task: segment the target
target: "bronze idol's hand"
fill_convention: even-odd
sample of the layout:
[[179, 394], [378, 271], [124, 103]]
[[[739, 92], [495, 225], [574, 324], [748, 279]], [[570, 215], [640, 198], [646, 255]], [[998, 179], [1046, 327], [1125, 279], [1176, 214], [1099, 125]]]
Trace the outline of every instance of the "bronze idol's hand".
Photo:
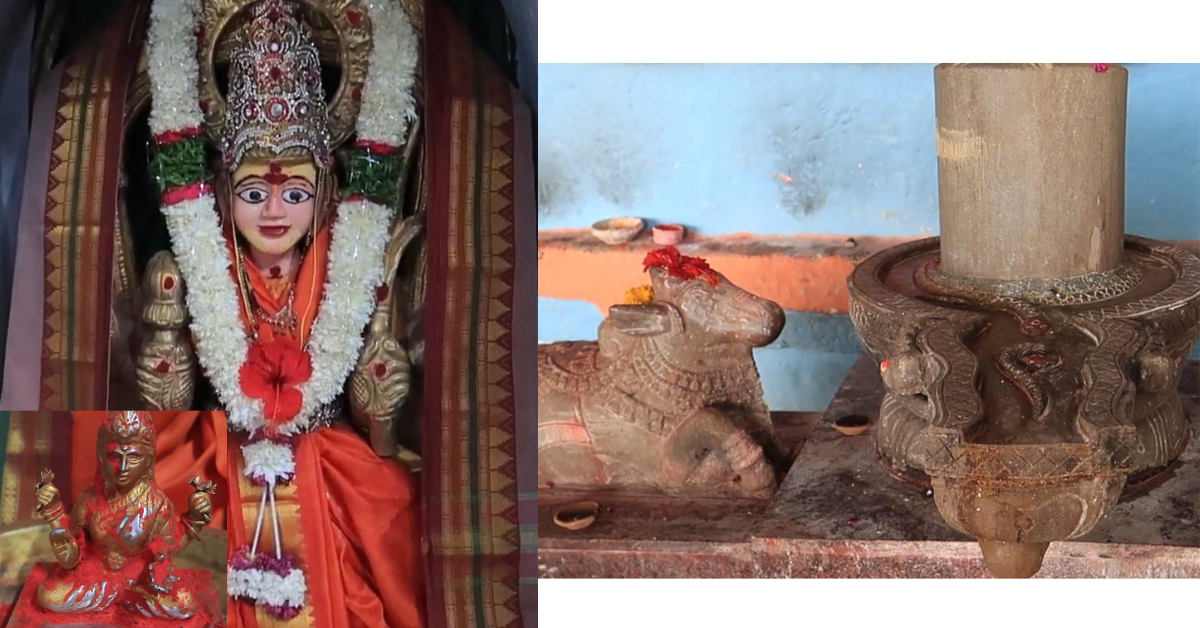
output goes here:
[[52, 522], [62, 514], [61, 501], [58, 489], [53, 485], [54, 473], [48, 470], [40, 472], [40, 481], [35, 485], [36, 490], [37, 510], [47, 522]]
[[60, 498], [58, 489], [52, 484], [46, 484], [38, 488], [36, 494], [39, 511], [45, 510], [47, 506], [59, 501]]
[[215, 494], [215, 484], [211, 482], [202, 481], [199, 476], [195, 476], [189, 479], [188, 483], [194, 487], [196, 492], [189, 497], [189, 511], [188, 518], [194, 521], [202, 521], [206, 523], [211, 522], [212, 516], [212, 506], [209, 495]]
[[193, 493], [189, 499], [189, 518], [195, 521], [199, 521], [210, 522], [212, 508], [211, 501], [207, 494], [203, 493]]
[[74, 568], [78, 564], [80, 556], [78, 544], [72, 537], [68, 530], [61, 528], [57, 528], [52, 531], [49, 536], [52, 550], [56, 558], [61, 565], [68, 569]]

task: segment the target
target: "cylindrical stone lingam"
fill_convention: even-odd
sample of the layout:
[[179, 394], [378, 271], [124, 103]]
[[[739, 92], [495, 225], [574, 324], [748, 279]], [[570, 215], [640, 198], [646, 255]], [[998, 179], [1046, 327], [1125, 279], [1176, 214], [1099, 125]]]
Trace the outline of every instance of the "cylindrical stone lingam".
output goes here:
[[931, 485], [939, 512], [951, 526], [978, 539], [988, 567], [994, 575], [1025, 577], [1037, 572], [1049, 543], [1085, 535], [1102, 520], [1126, 488], [1163, 470], [1182, 453], [1191, 432], [1177, 392], [1181, 364], [1200, 333], [1200, 260], [1175, 246], [1123, 234], [1124, 153], [1126, 69], [1114, 66], [1097, 73], [1091, 65], [948, 65], [935, 69], [942, 236], [896, 246], [862, 261], [848, 280], [851, 319], [869, 351], [878, 360], [886, 392], [874, 436], [881, 460], [894, 474]]
[[1124, 251], [1124, 182], [1127, 70], [1114, 66], [1099, 74], [1091, 64], [1058, 65], [1048, 68], [1032, 64], [948, 64], [935, 68], [942, 271], [950, 274], [991, 279], [1063, 278], [1116, 269]]

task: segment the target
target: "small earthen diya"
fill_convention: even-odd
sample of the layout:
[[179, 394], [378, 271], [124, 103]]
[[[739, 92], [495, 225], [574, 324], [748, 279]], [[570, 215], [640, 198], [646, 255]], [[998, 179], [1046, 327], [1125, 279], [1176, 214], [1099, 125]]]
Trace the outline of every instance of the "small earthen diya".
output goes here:
[[638, 236], [644, 228], [644, 222], [641, 218], [627, 217], [618, 217], [597, 222], [593, 224], [591, 229], [594, 236], [609, 245], [618, 245], [628, 243]]
[[868, 429], [870, 422], [868, 417], [861, 415], [844, 415], [835, 420], [834, 424], [834, 428], [845, 436], [855, 436], [860, 435]]
[[659, 245], [668, 246], [679, 244], [683, 239], [686, 232], [685, 228], [681, 225], [677, 224], [664, 224], [654, 226], [652, 230], [652, 237], [654, 242]]
[[574, 531], [585, 529], [594, 522], [600, 506], [595, 502], [586, 501], [574, 503], [563, 507], [554, 514], [554, 523], [563, 528]]

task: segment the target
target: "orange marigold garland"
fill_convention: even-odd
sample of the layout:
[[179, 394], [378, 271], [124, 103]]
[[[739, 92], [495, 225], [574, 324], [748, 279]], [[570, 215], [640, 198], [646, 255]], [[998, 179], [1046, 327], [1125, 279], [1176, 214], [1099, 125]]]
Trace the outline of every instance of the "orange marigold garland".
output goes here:
[[701, 258], [682, 255], [675, 247], [670, 246], [652, 251], [644, 258], [644, 273], [654, 266], [665, 269], [669, 276], [686, 280], [702, 278], [714, 288], [719, 282], [719, 277], [709, 266], [705, 260]]

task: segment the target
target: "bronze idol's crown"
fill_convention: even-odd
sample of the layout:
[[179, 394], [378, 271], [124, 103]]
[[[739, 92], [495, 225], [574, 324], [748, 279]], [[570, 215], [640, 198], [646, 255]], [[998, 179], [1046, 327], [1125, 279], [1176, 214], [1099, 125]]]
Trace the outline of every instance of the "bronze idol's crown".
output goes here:
[[[154, 446], [156, 439], [156, 433], [150, 417], [144, 413], [133, 411], [117, 412], [107, 418], [100, 428], [100, 441], [115, 440], [125, 443], [137, 443]], [[106, 430], [110, 434], [105, 434]]]
[[320, 167], [329, 167], [332, 161], [325, 97], [321, 79], [319, 56], [308, 27], [299, 20], [292, 7], [281, 0], [264, 0], [253, 8], [252, 21], [240, 33], [230, 57], [227, 103], [221, 148], [225, 167], [232, 171], [251, 148], [277, 153], [298, 147], [309, 150]]

